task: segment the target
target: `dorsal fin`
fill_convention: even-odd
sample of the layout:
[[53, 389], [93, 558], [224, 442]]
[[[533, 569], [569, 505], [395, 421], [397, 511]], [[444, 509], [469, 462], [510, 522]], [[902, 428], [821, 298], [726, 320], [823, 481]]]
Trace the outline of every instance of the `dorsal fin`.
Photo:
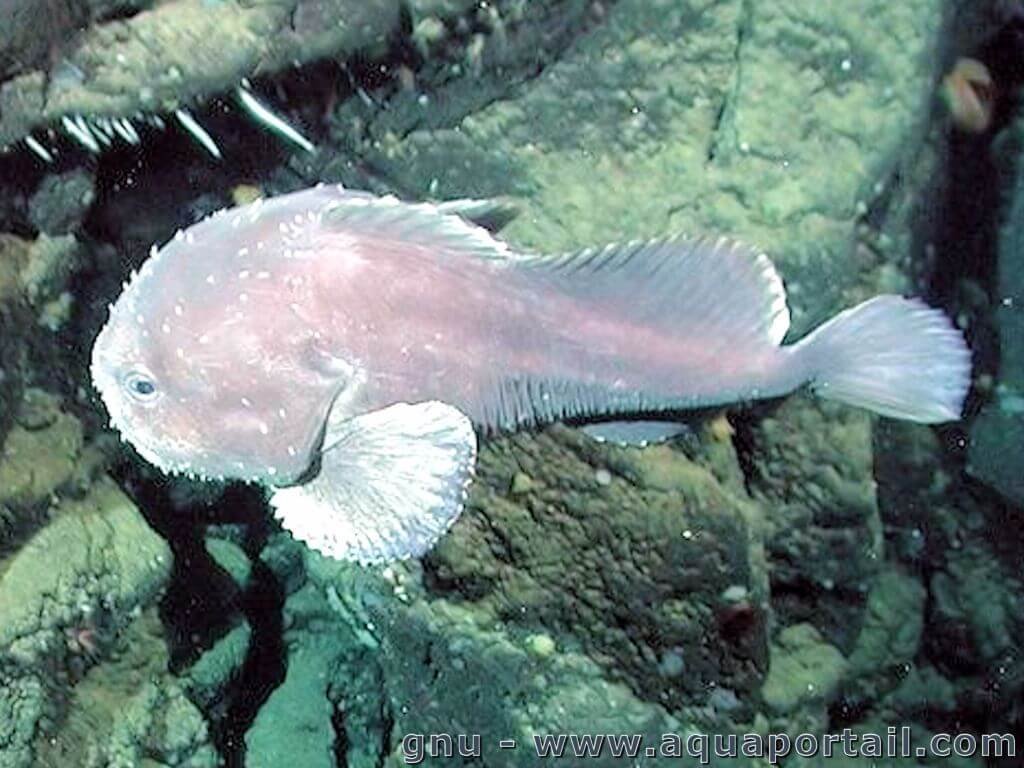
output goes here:
[[519, 208], [511, 199], [500, 197], [489, 199], [477, 199], [465, 198], [446, 201], [437, 204], [438, 209], [443, 213], [457, 215], [493, 233], [497, 233], [519, 215]]
[[[454, 201], [452, 205], [425, 203], [408, 203], [390, 195], [381, 197], [350, 193], [332, 200], [322, 213], [322, 222], [325, 227], [337, 226], [348, 231], [379, 239], [400, 241], [406, 244], [493, 260], [505, 261], [519, 258], [507, 244], [494, 238], [488, 230], [472, 222], [464, 212], [472, 201]], [[483, 204], [475, 213], [484, 214]]]
[[587, 294], [590, 299], [609, 301], [634, 318], [649, 323], [690, 323], [697, 327], [723, 327], [733, 337], [766, 338], [774, 345], [780, 344], [789, 328], [790, 319], [783, 282], [766, 254], [731, 238], [690, 237], [681, 235], [670, 238], [628, 242], [549, 256], [524, 256], [517, 259], [520, 264], [561, 275], [568, 290]]

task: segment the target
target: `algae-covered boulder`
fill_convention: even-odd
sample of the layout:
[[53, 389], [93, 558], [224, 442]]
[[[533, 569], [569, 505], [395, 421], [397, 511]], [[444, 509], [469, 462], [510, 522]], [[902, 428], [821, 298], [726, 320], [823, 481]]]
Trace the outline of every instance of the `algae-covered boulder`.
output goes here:
[[[764, 568], [754, 556], [748, 516], [755, 516], [742, 489], [721, 480], [709, 469], [664, 445], [643, 449], [622, 449], [598, 444], [581, 433], [555, 428], [533, 436], [522, 435], [489, 444], [482, 453], [477, 480], [465, 516], [428, 559], [428, 582], [435, 592], [467, 600], [480, 614], [529, 629], [542, 629], [577, 643], [644, 699], [703, 704], [710, 684], [741, 692], [757, 688], [764, 662], [765, 628], [759, 597], [764, 595]], [[740, 610], [727, 597], [740, 594]]]
[[28, 524], [44, 517], [62, 493], [75, 490], [89, 481], [85, 470], [89, 463], [83, 455], [84, 451], [82, 426], [75, 417], [61, 410], [59, 399], [39, 390], [27, 390], [16, 411], [15, 422], [0, 450], [0, 545], [26, 529]]
[[3, 563], [0, 575], [0, 653], [25, 664], [35, 663], [62, 634], [63, 630], [99, 611], [123, 615], [149, 602], [165, 583], [171, 566], [167, 545], [146, 523], [132, 503], [110, 480], [103, 480], [84, 499], [64, 501], [53, 520]]
[[836, 691], [847, 670], [847, 661], [835, 647], [825, 642], [820, 633], [810, 624], [798, 624], [783, 629], [772, 647], [771, 665], [762, 690], [762, 696], [769, 709], [778, 714], [789, 714], [799, 708], [814, 705], [822, 706], [828, 703]]
[[[292, 756], [310, 766], [330, 766], [341, 762], [354, 768], [402, 765], [412, 761], [476, 756], [479, 764], [511, 767], [536, 765], [536, 738], [567, 733], [640, 733], [646, 746], [659, 745], [663, 734], [687, 735], [690, 726], [668, 713], [662, 704], [639, 697], [586, 655], [546, 643], [540, 654], [535, 636], [509, 622], [495, 621], [472, 606], [430, 596], [424, 589], [417, 566], [399, 566], [374, 572], [330, 562], [305, 552], [307, 581], [286, 600], [286, 637], [290, 661], [286, 679], [263, 707], [246, 737], [248, 765], [277, 765]], [[601, 766], [620, 765], [621, 758], [606, 754], [588, 761]], [[280, 540], [271, 547], [278, 552], [300, 545]], [[449, 734], [451, 739], [431, 742], [430, 734]], [[675, 759], [653, 760], [652, 765], [680, 764]], [[501, 740], [513, 740], [517, 746], [501, 748]]]
[[895, 685], [918, 652], [924, 621], [926, 590], [920, 581], [898, 571], [890, 570], [879, 575], [869, 593], [864, 620], [850, 659], [850, 675], [861, 687], [887, 675], [892, 681], [889, 685]]
[[772, 588], [778, 593], [772, 608], [787, 622], [811, 621], [833, 641], [848, 649], [855, 640], [855, 629], [882, 553], [882, 530], [876, 496], [871, 435], [873, 418], [860, 411], [793, 397], [751, 427], [745, 439], [745, 452], [752, 466], [748, 487], [765, 516], [766, 550], [771, 567]]
[[0, 563], [0, 673], [4, 693], [0, 698], [0, 715], [5, 716], [3, 730], [8, 735], [0, 741], [0, 764], [15, 767], [32, 765], [41, 743], [42, 716], [53, 711], [53, 693], [69, 685], [69, 681], [110, 652], [116, 638], [138, 612], [151, 603], [167, 581], [170, 568], [170, 555], [166, 543], [150, 529], [134, 506], [109, 480], [101, 480], [83, 498], [63, 500], [53, 512], [53, 520]]
[[162, 628], [153, 610], [144, 611], [114, 642], [118, 651], [115, 656], [92, 667], [69, 690], [53, 733], [41, 735], [36, 744], [37, 759], [44, 765], [73, 765], [91, 768], [150, 765], [181, 766], [185, 768], [214, 768], [220, 761], [210, 741], [205, 720], [199, 710], [186, 696], [179, 681], [167, 672], [168, 656]]
[[13, 420], [24, 386], [23, 378], [29, 339], [25, 329], [31, 325], [32, 318], [20, 279], [20, 271], [23, 265], [28, 262], [30, 246], [28, 242], [12, 235], [0, 235], [0, 446]]

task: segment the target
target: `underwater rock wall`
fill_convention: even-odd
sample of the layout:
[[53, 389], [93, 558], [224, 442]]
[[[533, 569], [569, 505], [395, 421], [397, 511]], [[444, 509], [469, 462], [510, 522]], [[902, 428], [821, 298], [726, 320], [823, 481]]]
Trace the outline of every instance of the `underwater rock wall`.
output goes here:
[[[242, 181], [270, 194], [326, 180], [417, 198], [512, 196], [524, 210], [504, 235], [519, 247], [552, 250], [681, 230], [729, 232], [765, 246], [787, 281], [796, 335], [868, 294], [912, 286], [910, 207], [936, 158], [924, 150], [943, 34], [940, 0], [808, 2], [621, 0], [617, 2], [412, 2], [214, 2], [178, 0], [97, 12], [84, 34], [57, 38], [57, 63], [12, 37], [0, 62], [0, 136], [30, 190], [4, 179], [3, 222], [15, 232], [0, 240], [0, 458], [0, 766], [82, 765], [399, 765], [405, 733], [480, 733], [488, 766], [534, 765], [529, 750], [494, 753], [496, 740], [549, 732], [669, 733], [875, 729], [908, 721], [923, 730], [945, 728], [1020, 725], [1010, 705], [1024, 684], [1013, 646], [1023, 615], [1013, 542], [991, 543], [992, 508], [960, 480], [947, 435], [795, 396], [782, 403], [705, 415], [684, 440], [643, 450], [600, 445], [566, 426], [490, 440], [461, 522], [424, 561], [366, 570], [323, 559], [274, 529], [255, 495], [163, 480], [112, 439], [90, 391], [84, 356], [121, 279], [155, 241], [229, 201]], [[280, 108], [318, 150], [286, 154], [287, 144], [216, 115], [245, 76], [307, 99]], [[185, 128], [154, 129], [182, 106], [219, 122], [218, 164]], [[324, 58], [342, 61], [355, 82], [322, 90], [302, 80], [329, 71]], [[109, 120], [150, 125], [133, 140], [101, 141]], [[31, 134], [51, 156], [51, 163], [23, 142]]]

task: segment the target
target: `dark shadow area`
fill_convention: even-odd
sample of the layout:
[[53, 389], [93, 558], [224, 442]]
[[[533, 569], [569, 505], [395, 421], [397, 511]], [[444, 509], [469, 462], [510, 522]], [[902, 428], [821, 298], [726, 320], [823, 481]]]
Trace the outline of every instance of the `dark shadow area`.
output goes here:
[[[112, 473], [133, 498], [151, 527], [169, 542], [174, 560], [171, 577], [159, 610], [169, 646], [171, 672], [187, 675], [187, 669], [243, 619], [251, 628], [251, 640], [241, 669], [228, 683], [208, 715], [213, 741], [228, 767], [244, 765], [244, 735], [264, 702], [285, 677], [286, 651], [282, 640], [284, 592], [271, 570], [257, 558], [273, 526], [261, 490], [234, 483], [213, 496], [200, 493], [194, 501], [188, 501], [188, 490], [174, 487], [187, 481], [163, 478], [132, 460], [120, 463]], [[240, 525], [245, 534], [241, 546], [250, 557], [251, 573], [244, 589], [211, 558], [203, 543], [208, 525]]]

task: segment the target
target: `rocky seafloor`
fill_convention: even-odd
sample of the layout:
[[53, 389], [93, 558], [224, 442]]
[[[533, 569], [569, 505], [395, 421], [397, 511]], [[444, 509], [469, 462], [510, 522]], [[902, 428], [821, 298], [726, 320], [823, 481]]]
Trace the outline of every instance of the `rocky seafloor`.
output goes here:
[[[640, 733], [656, 744], [661, 734], [878, 732], [907, 724], [922, 743], [930, 733], [1024, 732], [1023, 336], [1024, 118], [1016, 117], [1016, 9], [1008, 2], [739, 0], [332, 0], [13, 3], [1, 7], [7, 32], [0, 42], [0, 334], [0, 766], [399, 766], [407, 733], [480, 734], [481, 758], [426, 758], [433, 765], [534, 766], [534, 733]], [[502, 236], [518, 246], [547, 251], [684, 230], [726, 232], [763, 245], [785, 277], [797, 336], [836, 311], [880, 291], [922, 292], [954, 315], [975, 348], [976, 382], [964, 422], [937, 428], [896, 423], [799, 395], [778, 402], [693, 415], [691, 435], [645, 449], [601, 445], [565, 425], [486, 441], [466, 513], [427, 558], [380, 569], [339, 564], [309, 551], [275, 526], [257, 489], [169, 480], [145, 464], [110, 431], [86, 370], [89, 347], [126, 274], [178, 228], [249, 194], [290, 191], [322, 180], [419, 199], [507, 196], [522, 210]], [[988, 57], [997, 81], [998, 119], [983, 135], [958, 134], [935, 99], [940, 78], [958, 55]], [[1020, 758], [833, 759], [838, 765], [1019, 766]], [[316, 147], [313, 152], [243, 107], [238, 88], [259, 95]], [[695, 765], [694, 759], [649, 758], [642, 765]], [[625, 765], [611, 755], [563, 764]], [[820, 765], [820, 758], [789, 756], [785, 766]], [[517, 750], [497, 750], [501, 738], [519, 739]], [[768, 765], [755, 757], [712, 764]]]

